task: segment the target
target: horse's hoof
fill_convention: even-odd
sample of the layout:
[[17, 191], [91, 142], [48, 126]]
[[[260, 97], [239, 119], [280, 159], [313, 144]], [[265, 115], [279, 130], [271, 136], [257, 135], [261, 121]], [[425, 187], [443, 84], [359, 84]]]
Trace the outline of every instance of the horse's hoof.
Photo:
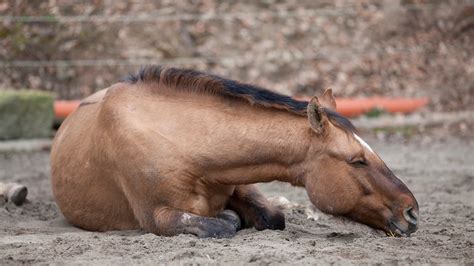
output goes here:
[[238, 214], [235, 212], [229, 209], [227, 209], [218, 214], [217, 218], [222, 219], [231, 223], [234, 227], [236, 231], [240, 229], [241, 227], [241, 220]]
[[261, 211], [256, 218], [255, 222], [254, 220], [255, 228], [260, 231], [268, 229], [273, 230], [284, 230], [285, 228], [285, 218], [284, 214], [280, 210], [276, 208], [272, 210], [268, 209], [262, 209]]
[[204, 227], [200, 229], [197, 233], [198, 238], [229, 238], [234, 236], [236, 232], [236, 230], [232, 224], [229, 221], [221, 219], [213, 219], [209, 221], [207, 221], [204, 225]]
[[19, 206], [23, 204], [26, 200], [26, 199], [28, 192], [27, 188], [26, 186], [18, 185], [13, 185], [8, 192], [7, 197], [8, 200], [13, 202], [15, 205]]

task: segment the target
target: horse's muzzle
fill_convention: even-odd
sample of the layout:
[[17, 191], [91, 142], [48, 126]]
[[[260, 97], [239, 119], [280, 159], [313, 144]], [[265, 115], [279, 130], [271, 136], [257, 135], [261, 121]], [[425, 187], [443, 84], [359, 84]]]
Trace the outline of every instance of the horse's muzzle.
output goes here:
[[413, 233], [418, 229], [418, 211], [411, 207], [409, 207], [405, 209], [404, 208], [402, 218], [400, 219], [393, 218], [389, 220], [388, 229], [387, 235], [392, 236], [409, 236]]

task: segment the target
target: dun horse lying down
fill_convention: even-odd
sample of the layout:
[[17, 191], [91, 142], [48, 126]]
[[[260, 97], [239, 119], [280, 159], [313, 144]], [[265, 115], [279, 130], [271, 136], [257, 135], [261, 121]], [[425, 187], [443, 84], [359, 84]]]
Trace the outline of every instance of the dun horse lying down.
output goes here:
[[409, 235], [417, 229], [418, 204], [411, 192], [389, 169], [375, 152], [357, 134], [351, 123], [335, 111], [336, 105], [330, 89], [321, 98], [315, 97], [308, 103], [253, 86], [195, 71], [153, 66], [145, 68], [138, 74], [86, 98], [78, 109], [65, 120], [56, 136], [51, 154], [53, 192], [60, 209], [69, 222], [83, 229], [97, 231], [135, 229], [141, 228], [152, 233], [169, 236], [186, 233], [204, 237], [231, 237], [241, 227], [254, 226], [257, 230], [285, 228], [284, 215], [279, 209], [271, 205], [252, 183], [281, 181], [305, 188], [312, 203], [323, 212], [346, 217], [384, 231], [391, 235]]

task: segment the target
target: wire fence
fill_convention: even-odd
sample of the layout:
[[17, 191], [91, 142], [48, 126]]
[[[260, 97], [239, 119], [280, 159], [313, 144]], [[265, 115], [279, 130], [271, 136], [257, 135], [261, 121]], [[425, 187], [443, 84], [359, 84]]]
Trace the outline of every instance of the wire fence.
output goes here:
[[327, 16], [354, 14], [354, 10], [347, 9], [341, 10], [320, 9], [316, 10], [281, 11], [249, 12], [217, 13], [185, 14], [148, 14], [126, 15], [112, 15], [108, 16], [100, 15], [59, 16], [49, 15], [51, 16], [0, 16], [0, 21], [5, 22], [39, 23], [43, 22], [52, 23], [94, 23], [98, 22], [105, 23], [119, 22], [121, 23], [144, 22], [185, 21], [189, 21], [226, 20], [242, 19], [257, 18], [281, 18], [302, 17], [322, 15]]
[[[163, 21], [194, 21], [198, 20], [202, 21], [211, 20], [227, 20], [257, 18], [286, 18], [316, 16], [332, 16], [357, 14], [360, 10], [357, 10], [356, 6], [348, 4], [343, 7], [329, 8], [309, 8], [292, 11], [286, 10], [274, 11], [242, 12], [198, 13], [176, 14], [170, 14], [167, 10], [146, 14], [108, 15], [70, 15], [66, 16], [62, 15], [30, 16], [14, 16], [6, 15], [0, 16], [0, 22], [45, 23], [87, 23], [91, 22], [112, 23], [150, 22], [154, 21], [158, 22]], [[426, 3], [397, 5], [388, 5], [382, 8], [381, 11], [406, 10], [414, 10], [427, 9], [439, 7], [439, 5], [424, 2]], [[369, 12], [377, 11], [373, 7], [369, 6], [363, 9]]]
[[301, 52], [291, 53], [287, 52], [285, 53], [275, 52], [257, 56], [248, 54], [246, 55], [241, 54], [222, 56], [213, 56], [185, 57], [163, 58], [131, 59], [109, 59], [87, 60], [16, 60], [8, 62], [0, 62], [0, 68], [17, 67], [17, 68], [40, 67], [86, 67], [109, 66], [131, 66], [157, 64], [158, 63], [164, 65], [189, 65], [205, 63], [217, 63], [254, 61], [293, 60], [310, 60], [322, 57], [322, 53], [312, 53], [310, 54]]
[[327, 50], [313, 51], [286, 50], [282, 51], [272, 51], [265, 54], [256, 55], [251, 53], [241, 54], [235, 54], [219, 56], [176, 57], [166, 58], [150, 58], [142, 59], [138, 58], [122, 59], [82, 59], [60, 60], [17, 60], [0, 62], [0, 68], [28, 68], [51, 67], [65, 68], [70, 67], [88, 67], [111, 66], [135, 66], [156, 64], [169, 65], [191, 65], [207, 63], [215, 63], [228, 64], [226, 63], [239, 64], [249, 62], [288, 61], [306, 61], [319, 59], [344, 60], [364, 55], [371, 56], [383, 54], [386, 55], [397, 53], [402, 53], [409, 54], [423, 51], [425, 47], [419, 46], [400, 48], [391, 48], [386, 50], [378, 49], [374, 49], [370, 52], [361, 51], [349, 51], [339, 50], [336, 52]]
[[[285, 18], [304, 17], [353, 15], [358, 12], [353, 7], [350, 6], [342, 8], [322, 8], [291, 11], [240, 12], [189, 14], [164, 14], [160, 11], [153, 14], [125, 15], [114, 15], [110, 16], [98, 15], [60, 16], [0, 16], [0, 22], [41, 23], [60, 23], [64, 24], [73, 23], [112, 23], [117, 22], [124, 23], [141, 22], [186, 21], [228, 20], [243, 19]], [[130, 66], [154, 64], [190, 65], [204, 63], [224, 63], [228, 61], [241, 61], [246, 59], [264, 61], [281, 60], [281, 57], [277, 51], [268, 55], [261, 56], [255, 59], [255, 55], [244, 56], [240, 54], [231, 55], [213, 56], [184, 57], [164, 58], [152, 58], [142, 59], [138, 58], [122, 59], [78, 59], [56, 60], [20, 60], [0, 61], [0, 68], [25, 68], [56, 67], [60, 68], [71, 67], [119, 66]], [[429, 3], [424, 3], [420, 4], [410, 4], [401, 6], [397, 5], [390, 5], [381, 10], [385, 12], [396, 9], [411, 10], [427, 9], [439, 6]], [[289, 60], [312, 60], [320, 58], [325, 58], [324, 53], [319, 51], [314, 53], [306, 53], [302, 52], [290, 53]], [[410, 53], [425, 49], [421, 46], [417, 46], [406, 48], [393, 48], [398, 52]], [[351, 56], [363, 54], [364, 52], [355, 52], [345, 53], [340, 51], [335, 55], [344, 58]], [[368, 13], [376, 11], [368, 9]], [[336, 56], [332, 53], [332, 57]]]

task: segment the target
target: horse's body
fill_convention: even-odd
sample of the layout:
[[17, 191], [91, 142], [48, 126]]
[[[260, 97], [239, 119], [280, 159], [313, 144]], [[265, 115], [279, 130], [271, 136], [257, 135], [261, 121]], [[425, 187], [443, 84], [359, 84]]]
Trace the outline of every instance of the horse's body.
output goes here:
[[[323, 211], [352, 218], [383, 230], [410, 234], [414, 229], [412, 221], [392, 227], [369, 210], [355, 211], [354, 202], [361, 202], [363, 194], [374, 194], [381, 201], [380, 206], [387, 205], [389, 201], [396, 201], [398, 216], [416, 220], [417, 203], [405, 186], [382, 166], [377, 171], [388, 176], [383, 185], [377, 180], [359, 181], [348, 185], [334, 177], [330, 183], [322, 182], [325, 178], [311, 178], [310, 175], [348, 175], [337, 166], [340, 162], [331, 162], [333, 155], [324, 156], [314, 163], [314, 155], [323, 153], [330, 139], [338, 148], [340, 153], [363, 155], [372, 161], [380, 160], [356, 134], [348, 140], [350, 129], [341, 130], [341, 125], [347, 122], [332, 112], [316, 106], [306, 114], [308, 104], [250, 86], [197, 72], [173, 69], [148, 68], [129, 81], [116, 84], [85, 99], [78, 110], [68, 117], [58, 132], [52, 150], [52, 177], [53, 191], [59, 206], [68, 221], [81, 228], [99, 231], [143, 228], [150, 232], [163, 235], [190, 233], [200, 236], [230, 236], [239, 228], [240, 218], [247, 227], [252, 225], [259, 229], [284, 229], [284, 215], [275, 208], [250, 184], [278, 180], [306, 187], [313, 203]], [[332, 95], [326, 95], [321, 102], [334, 105]], [[379, 215], [386, 218], [390, 215], [385, 211]], [[339, 197], [333, 193], [345, 193]], [[371, 221], [366, 221], [367, 217], [373, 217]], [[224, 209], [233, 209], [236, 213]]]

